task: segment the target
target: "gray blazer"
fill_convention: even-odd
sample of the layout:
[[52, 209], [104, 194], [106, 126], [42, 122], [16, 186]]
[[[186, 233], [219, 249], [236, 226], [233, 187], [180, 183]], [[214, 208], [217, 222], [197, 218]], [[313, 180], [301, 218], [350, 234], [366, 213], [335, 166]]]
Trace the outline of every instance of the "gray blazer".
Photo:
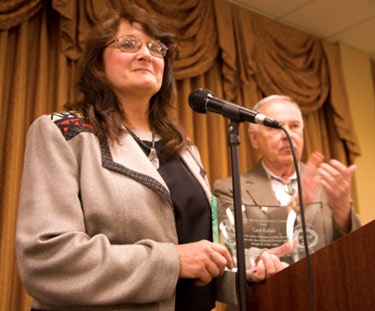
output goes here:
[[[20, 277], [29, 294], [34, 298], [32, 304], [33, 308], [48, 310], [174, 310], [175, 290], [179, 272], [179, 257], [175, 246], [178, 242], [172, 204], [168, 187], [131, 135], [124, 134], [119, 144], [108, 145], [105, 141], [100, 142], [92, 132], [91, 127], [73, 114], [64, 113], [43, 116], [35, 120], [28, 131], [16, 233], [16, 252]], [[198, 151], [193, 145], [179, 155], [201, 185], [210, 201], [211, 195], [208, 182], [203, 170]]]

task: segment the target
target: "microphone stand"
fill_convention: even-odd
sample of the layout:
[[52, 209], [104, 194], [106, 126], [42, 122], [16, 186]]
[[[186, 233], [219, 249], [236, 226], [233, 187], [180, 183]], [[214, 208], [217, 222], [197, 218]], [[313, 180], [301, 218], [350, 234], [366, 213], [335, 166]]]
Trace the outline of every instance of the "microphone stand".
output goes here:
[[239, 123], [231, 119], [231, 121], [228, 127], [228, 146], [230, 147], [231, 155], [232, 177], [233, 197], [234, 205], [235, 227], [236, 248], [237, 256], [237, 272], [238, 270], [237, 284], [239, 292], [239, 305], [241, 311], [247, 311], [247, 287], [246, 274], [244, 250], [243, 231], [242, 206], [239, 166], [238, 145], [240, 144], [240, 140], [238, 132], [238, 127]]

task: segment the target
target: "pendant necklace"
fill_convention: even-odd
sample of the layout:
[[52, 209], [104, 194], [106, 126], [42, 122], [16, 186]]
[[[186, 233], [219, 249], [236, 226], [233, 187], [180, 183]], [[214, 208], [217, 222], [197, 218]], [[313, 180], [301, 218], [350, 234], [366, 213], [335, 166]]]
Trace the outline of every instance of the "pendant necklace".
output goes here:
[[155, 134], [153, 130], [152, 131], [152, 138], [151, 147], [150, 147], [143, 141], [132, 131], [127, 127], [125, 126], [128, 131], [137, 142], [139, 144], [146, 150], [149, 152], [148, 157], [148, 158], [152, 164], [155, 168], [156, 169], [158, 169], [160, 165], [159, 162], [159, 160], [156, 149], [155, 148]]
[[153, 130], [152, 133], [152, 145], [150, 149], [150, 151], [148, 157], [153, 166], [157, 169], [159, 168], [159, 160], [156, 149], [155, 148], [155, 134]]

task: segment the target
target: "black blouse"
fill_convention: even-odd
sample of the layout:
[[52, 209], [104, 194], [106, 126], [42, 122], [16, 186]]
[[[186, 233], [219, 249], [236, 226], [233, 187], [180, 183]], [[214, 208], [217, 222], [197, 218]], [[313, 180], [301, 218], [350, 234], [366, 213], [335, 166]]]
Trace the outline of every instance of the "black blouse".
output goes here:
[[[179, 244], [194, 242], [204, 239], [212, 241], [212, 232], [211, 209], [210, 204], [202, 187], [183, 162], [180, 157], [167, 158], [161, 154], [162, 141], [155, 142], [155, 145], [160, 163], [158, 171], [166, 183], [170, 191], [174, 209], [174, 213]], [[176, 310], [182, 311], [193, 310], [210, 310], [215, 307], [216, 293], [216, 284], [215, 279], [206, 286], [196, 286], [193, 279], [179, 279], [176, 290]], [[143, 142], [151, 147], [151, 142]], [[143, 147], [144, 151], [148, 154], [148, 150]]]

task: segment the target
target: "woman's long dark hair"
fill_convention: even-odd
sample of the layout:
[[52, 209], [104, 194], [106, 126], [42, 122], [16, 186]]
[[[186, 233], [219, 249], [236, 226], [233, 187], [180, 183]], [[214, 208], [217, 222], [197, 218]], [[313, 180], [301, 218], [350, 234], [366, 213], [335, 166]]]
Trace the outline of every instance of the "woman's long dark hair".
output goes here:
[[80, 74], [78, 82], [78, 86], [83, 95], [83, 100], [65, 105], [66, 109], [80, 112], [93, 125], [98, 136], [107, 138], [111, 141], [118, 141], [124, 130], [125, 115], [121, 103], [106, 81], [102, 55], [106, 46], [114, 37], [118, 30], [121, 21], [126, 19], [130, 24], [138, 23], [145, 34], [162, 42], [168, 47], [168, 52], [164, 58], [165, 64], [162, 84], [160, 90], [150, 99], [149, 120], [150, 126], [159, 134], [166, 143], [163, 148], [163, 152], [167, 155], [175, 155], [186, 146], [187, 140], [180, 126], [168, 116], [168, 110], [171, 106], [176, 93], [172, 65], [173, 57], [177, 55], [177, 48], [174, 42], [174, 36], [169, 32], [155, 19], [144, 10], [135, 6], [127, 6], [124, 11], [113, 13], [93, 29], [87, 40], [85, 52], [81, 60]]

